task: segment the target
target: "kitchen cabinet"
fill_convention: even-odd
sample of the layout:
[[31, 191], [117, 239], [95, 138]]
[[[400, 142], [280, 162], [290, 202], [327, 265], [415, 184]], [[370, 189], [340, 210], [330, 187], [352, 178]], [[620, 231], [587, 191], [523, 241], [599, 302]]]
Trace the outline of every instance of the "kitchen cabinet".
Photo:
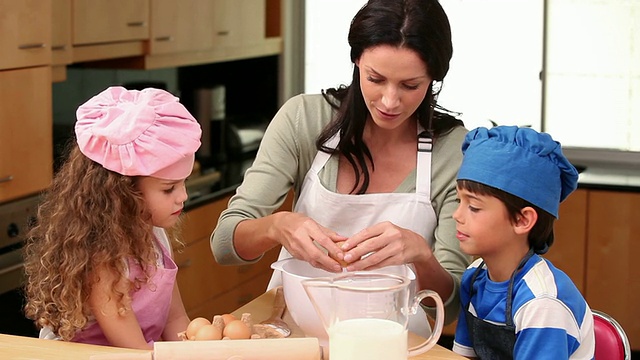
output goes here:
[[568, 197], [561, 204], [559, 208], [559, 217], [554, 224], [554, 242], [547, 253], [543, 256], [548, 259], [557, 267], [566, 273], [573, 281], [582, 294], [585, 295], [585, 282], [586, 270], [585, 266], [587, 245], [587, 207], [589, 190], [583, 189], [578, 189]]
[[72, 62], [71, 20], [71, 0], [52, 0], [53, 7], [52, 8], [51, 52], [52, 58], [52, 82], [58, 82], [66, 80], [66, 66]]
[[196, 51], [219, 50], [223, 48], [234, 48], [259, 44], [265, 40], [266, 26], [266, 0], [151, 0], [151, 24], [150, 51], [151, 55]]
[[73, 45], [83, 45], [149, 39], [149, 0], [73, 0]]
[[7, 69], [46, 65], [51, 63], [51, 15], [52, 7], [51, 0], [0, 0], [0, 55], [0, 69]]
[[214, 42], [216, 46], [229, 47], [237, 47], [246, 46], [258, 43], [265, 40], [266, 24], [266, 4], [265, 0], [215, 0], [215, 10], [213, 21], [215, 25], [214, 34], [215, 38]]
[[206, 50], [214, 47], [214, 25], [213, 14], [216, 12], [214, 8], [215, 3], [210, 0], [151, 0], [150, 7], [150, 29], [149, 54], [163, 54]]
[[637, 217], [640, 212], [640, 193], [617, 191], [589, 190], [589, 196], [587, 225], [588, 243], [586, 257], [586, 298], [591, 308], [603, 311], [614, 317], [623, 327], [629, 338], [632, 349], [636, 350], [640, 349], [640, 309], [638, 305], [640, 301], [640, 267], [636, 266], [637, 259], [640, 254], [640, 243], [637, 238], [640, 233], [640, 223]]
[[560, 207], [560, 216], [555, 226], [555, 241], [547, 256], [558, 267], [569, 275], [585, 297], [591, 308], [605, 312], [614, 317], [623, 327], [629, 338], [632, 349], [640, 350], [640, 324], [637, 320], [640, 316], [640, 309], [636, 306], [640, 301], [640, 268], [633, 266], [640, 251], [640, 244], [637, 240], [637, 235], [640, 231], [640, 222], [636, 219], [640, 211], [640, 192], [591, 189], [582, 188], [573, 193]]
[[[178, 246], [174, 247], [174, 257], [179, 268], [178, 275], [178, 282], [185, 308], [190, 318], [201, 316], [211, 318], [216, 314], [228, 313], [247, 303], [264, 292], [271, 276], [270, 264], [277, 259], [279, 252], [279, 247], [271, 250], [257, 263], [237, 266], [224, 266], [216, 263], [210, 248], [210, 236], [217, 223], [218, 216], [226, 207], [231, 194], [215, 201], [188, 211], [181, 227], [184, 247]], [[292, 196], [289, 196], [281, 208], [290, 210]]]
[[[275, 55], [282, 53], [282, 41], [279, 30], [280, 24], [280, 0], [150, 0], [150, 37], [147, 48], [140, 56], [130, 56], [99, 62], [101, 67], [140, 69], [153, 69], [195, 65]], [[75, 51], [82, 48], [75, 47], [73, 58], [80, 58]], [[103, 59], [97, 58], [89, 60], [111, 59], [105, 56]]]
[[0, 71], [0, 203], [36, 193], [47, 188], [52, 180], [52, 105], [51, 68], [46, 66]]
[[80, 62], [140, 55], [144, 55], [144, 41], [149, 40], [149, 0], [72, 0], [72, 42], [74, 47], [73, 56], [73, 62]]
[[0, 0], [0, 89], [0, 203], [36, 193], [48, 187], [52, 177], [52, 127], [51, 72], [50, 67], [52, 56], [51, 52], [52, 0]]

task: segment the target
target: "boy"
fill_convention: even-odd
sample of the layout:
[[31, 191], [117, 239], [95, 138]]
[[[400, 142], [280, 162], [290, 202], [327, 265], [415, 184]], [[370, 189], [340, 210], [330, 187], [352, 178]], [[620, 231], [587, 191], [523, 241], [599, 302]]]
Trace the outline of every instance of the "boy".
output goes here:
[[595, 346], [592, 313], [584, 298], [568, 276], [541, 257], [553, 243], [553, 223], [558, 214], [559, 204], [577, 187], [578, 173], [562, 153], [560, 145], [547, 134], [530, 129], [513, 126], [499, 126], [491, 129], [479, 128], [468, 133], [462, 145], [464, 158], [457, 177], [457, 186], [459, 205], [453, 216], [457, 224], [457, 235], [462, 251], [477, 258], [463, 274], [461, 286], [461, 299], [462, 309], [457, 326], [453, 350], [464, 356], [485, 359], [593, 359]]

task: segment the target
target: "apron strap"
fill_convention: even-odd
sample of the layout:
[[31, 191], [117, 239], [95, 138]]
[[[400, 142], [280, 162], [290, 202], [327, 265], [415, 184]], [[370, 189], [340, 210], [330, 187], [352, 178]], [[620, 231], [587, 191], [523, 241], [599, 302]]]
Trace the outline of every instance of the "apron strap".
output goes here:
[[[507, 293], [505, 313], [506, 323], [507, 326], [514, 326], [512, 310], [513, 292], [514, 280], [517, 273], [523, 268], [526, 263], [535, 253], [532, 247], [523, 258], [516, 269], [512, 274], [509, 281]], [[475, 281], [477, 276], [482, 269], [485, 263], [483, 260], [480, 265], [475, 270], [470, 283], [470, 292], [469, 301], [464, 308], [468, 311], [471, 303], [471, 300], [475, 293], [473, 285]]]
[[416, 178], [416, 193], [422, 195], [429, 196], [431, 183], [431, 166], [432, 146], [433, 140], [430, 134], [419, 126], [418, 129], [418, 140]]
[[[319, 173], [322, 168], [330, 158], [331, 154], [323, 151], [318, 150], [318, 151], [312, 163], [310, 170], [313, 170], [314, 173]], [[336, 148], [340, 140], [339, 133], [335, 133], [325, 144], [325, 146], [332, 149]]]
[[[421, 126], [418, 126], [418, 136], [416, 174], [416, 193], [426, 196], [430, 196], [431, 176], [432, 139], [430, 134], [422, 129]], [[312, 164], [311, 169], [313, 169], [315, 173], [318, 173], [327, 162], [331, 155], [319, 150]], [[329, 148], [336, 148], [340, 140], [339, 133], [337, 133], [324, 144]]]
[[507, 294], [507, 299], [505, 312], [506, 317], [507, 325], [513, 326], [512, 306], [513, 297], [512, 295], [513, 289], [515, 276], [524, 266], [529, 259], [534, 255], [534, 251], [531, 247], [528, 252], [520, 262], [516, 270], [512, 274], [509, 282]]

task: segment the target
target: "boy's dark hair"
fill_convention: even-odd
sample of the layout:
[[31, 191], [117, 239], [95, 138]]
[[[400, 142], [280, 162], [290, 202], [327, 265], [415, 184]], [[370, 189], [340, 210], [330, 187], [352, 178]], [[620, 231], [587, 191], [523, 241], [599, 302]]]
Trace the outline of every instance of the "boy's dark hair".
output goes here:
[[526, 207], [531, 207], [538, 213], [538, 219], [528, 235], [529, 246], [538, 254], [544, 254], [553, 243], [554, 239], [553, 232], [554, 216], [529, 202], [502, 190], [470, 180], [457, 180], [457, 186], [460, 188], [478, 195], [491, 196], [496, 198], [505, 204], [510, 219], [514, 224], [517, 220], [517, 216], [521, 214], [521, 210]]

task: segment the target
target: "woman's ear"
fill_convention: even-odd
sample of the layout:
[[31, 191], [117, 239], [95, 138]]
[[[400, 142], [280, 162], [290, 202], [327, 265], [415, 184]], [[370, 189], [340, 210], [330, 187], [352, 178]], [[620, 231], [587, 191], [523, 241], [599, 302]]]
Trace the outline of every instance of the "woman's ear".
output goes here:
[[536, 224], [538, 216], [537, 212], [531, 207], [524, 207], [516, 217], [516, 222], [514, 225], [515, 231], [520, 234], [529, 233], [535, 224]]

